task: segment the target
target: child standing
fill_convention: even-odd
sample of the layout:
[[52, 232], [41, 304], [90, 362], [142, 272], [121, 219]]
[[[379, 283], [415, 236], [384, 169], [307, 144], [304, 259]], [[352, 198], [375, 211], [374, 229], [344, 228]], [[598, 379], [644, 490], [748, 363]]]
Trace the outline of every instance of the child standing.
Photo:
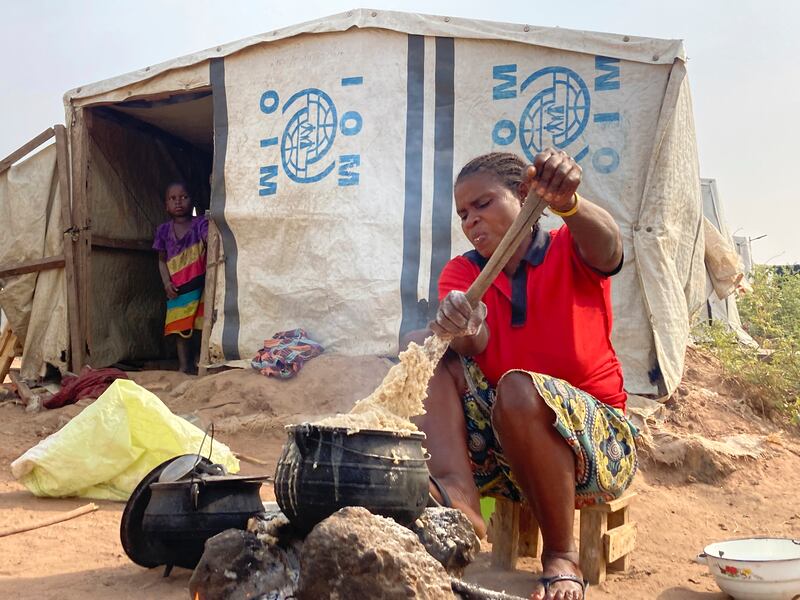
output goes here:
[[159, 269], [167, 299], [167, 309], [164, 336], [176, 335], [179, 370], [185, 373], [196, 373], [195, 348], [198, 341], [195, 330], [202, 330], [204, 313], [203, 298], [205, 277], [208, 224], [205, 216], [193, 216], [193, 202], [185, 182], [174, 182], [167, 186], [165, 194], [165, 207], [170, 220], [157, 228], [152, 248], [159, 252]]

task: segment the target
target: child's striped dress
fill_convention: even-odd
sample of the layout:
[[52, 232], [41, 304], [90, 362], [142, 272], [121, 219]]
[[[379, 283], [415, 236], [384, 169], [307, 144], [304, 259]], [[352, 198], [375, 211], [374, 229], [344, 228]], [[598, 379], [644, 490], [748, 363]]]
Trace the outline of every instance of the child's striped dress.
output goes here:
[[153, 248], [166, 254], [166, 262], [172, 283], [178, 288], [178, 296], [174, 299], [168, 299], [164, 335], [178, 334], [188, 337], [193, 329], [202, 330], [204, 309], [203, 302], [206, 262], [206, 247], [208, 228], [208, 222], [204, 216], [194, 216], [189, 230], [180, 240], [176, 236], [172, 221], [167, 222], [159, 226], [154, 239]]

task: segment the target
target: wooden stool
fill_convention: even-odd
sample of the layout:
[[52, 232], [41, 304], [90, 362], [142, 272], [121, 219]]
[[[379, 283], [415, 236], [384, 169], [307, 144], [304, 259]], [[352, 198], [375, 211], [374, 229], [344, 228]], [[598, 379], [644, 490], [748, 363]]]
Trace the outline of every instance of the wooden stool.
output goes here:
[[[580, 514], [579, 563], [584, 576], [591, 584], [598, 584], [606, 579], [607, 570], [625, 572], [630, 567], [630, 555], [635, 546], [636, 526], [629, 518], [629, 506], [637, 494], [628, 491], [621, 497], [607, 503], [581, 508]], [[489, 540], [492, 544], [492, 566], [513, 571], [519, 556], [537, 557], [542, 546], [538, 523], [527, 505], [504, 499], [496, 499], [495, 510], [489, 525]]]

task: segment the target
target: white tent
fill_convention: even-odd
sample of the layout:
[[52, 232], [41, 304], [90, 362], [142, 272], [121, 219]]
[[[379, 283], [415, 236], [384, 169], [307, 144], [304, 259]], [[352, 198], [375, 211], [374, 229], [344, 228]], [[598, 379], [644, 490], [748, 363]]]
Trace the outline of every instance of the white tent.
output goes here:
[[[70, 147], [78, 329], [95, 365], [164, 352], [158, 331], [164, 308], [153, 255], [144, 251], [161, 216], [161, 188], [176, 175], [190, 180], [202, 208], [208, 207], [223, 237], [224, 269], [219, 270], [211, 344], [215, 357], [249, 358], [273, 332], [302, 326], [332, 352], [392, 354], [396, 351], [400, 333], [425, 324], [434, 309], [438, 272], [449, 257], [468, 249], [452, 209], [452, 180], [462, 164], [479, 153], [509, 149], [529, 158], [548, 144], [570, 151], [584, 168], [583, 194], [609, 209], [622, 229], [626, 257], [623, 271], [614, 278], [614, 342], [622, 361], [629, 392], [660, 395], [674, 389], [680, 380], [690, 315], [705, 302], [702, 215], [693, 118], [682, 44], [677, 41], [362, 9], [263, 34], [66, 92], [65, 99]], [[28, 363], [28, 374], [41, 369], [41, 361]], [[209, 200], [206, 179], [213, 174]]]
[[749, 273], [744, 266], [740, 251], [729, 231], [715, 179], [702, 178], [701, 183], [703, 209], [706, 222], [706, 304], [705, 311], [701, 312], [704, 318], [710, 322], [714, 320], [722, 322], [735, 332], [741, 342], [750, 345], [757, 345], [750, 335], [743, 330], [736, 300], [738, 287], [749, 288], [749, 283], [743, 278]]

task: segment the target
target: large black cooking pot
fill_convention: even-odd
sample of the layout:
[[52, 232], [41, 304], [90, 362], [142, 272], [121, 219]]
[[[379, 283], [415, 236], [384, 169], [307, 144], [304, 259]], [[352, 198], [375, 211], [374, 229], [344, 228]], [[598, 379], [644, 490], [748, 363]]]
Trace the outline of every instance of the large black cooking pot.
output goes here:
[[246, 529], [248, 519], [264, 509], [259, 493], [264, 477], [230, 476], [205, 476], [200, 478], [190, 478], [172, 482], [157, 482], [150, 485], [151, 498], [144, 513], [142, 528], [145, 533], [157, 539], [162, 549], [162, 562], [192, 569], [196, 566], [204, 550], [205, 540], [229, 528]]
[[402, 524], [409, 524], [421, 515], [428, 500], [428, 480], [427, 457], [422, 446], [425, 435], [420, 432], [403, 434], [387, 431], [365, 430], [349, 434], [345, 428], [322, 427], [306, 423], [287, 428], [288, 437], [277, 465], [274, 487], [276, 499], [283, 512], [297, 528], [308, 531], [324, 519], [345, 506], [362, 506], [376, 514], [392, 518]]

